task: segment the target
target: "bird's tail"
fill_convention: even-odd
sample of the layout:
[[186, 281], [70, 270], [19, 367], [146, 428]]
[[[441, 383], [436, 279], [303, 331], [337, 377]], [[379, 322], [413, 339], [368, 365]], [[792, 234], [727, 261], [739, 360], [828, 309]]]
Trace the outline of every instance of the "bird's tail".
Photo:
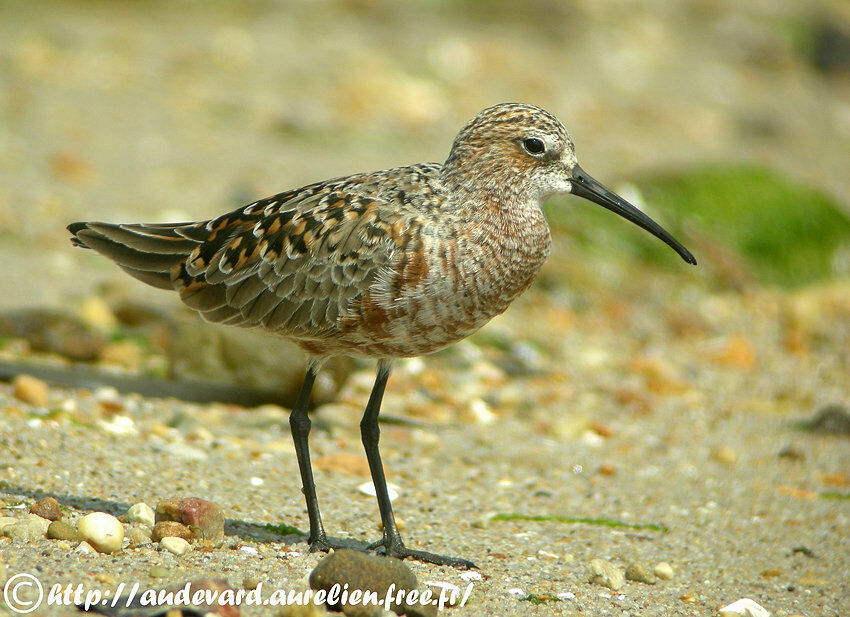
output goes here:
[[165, 289], [174, 289], [173, 279], [181, 264], [199, 243], [177, 232], [179, 228], [185, 229], [192, 224], [115, 224], [95, 222], [76, 222], [66, 227], [73, 236], [71, 240], [73, 245], [94, 250], [113, 261], [132, 276], [154, 287]]

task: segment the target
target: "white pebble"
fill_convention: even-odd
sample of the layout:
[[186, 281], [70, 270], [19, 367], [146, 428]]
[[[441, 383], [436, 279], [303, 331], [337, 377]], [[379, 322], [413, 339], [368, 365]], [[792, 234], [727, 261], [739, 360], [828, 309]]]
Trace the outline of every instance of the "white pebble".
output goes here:
[[94, 512], [83, 517], [78, 524], [78, 531], [81, 537], [99, 552], [104, 553], [112, 553], [121, 549], [124, 537], [124, 528], [120, 521], [113, 516], [102, 512]]
[[483, 400], [477, 397], [470, 402], [469, 408], [474, 421], [480, 424], [489, 424], [494, 422], [498, 418], [491, 410], [489, 405]]
[[[358, 486], [356, 490], [362, 494], [370, 496], [376, 496], [375, 488], [372, 482], [368, 481]], [[399, 489], [395, 484], [388, 483], [387, 486], [388, 494], [391, 501], [393, 501], [399, 497]]]
[[742, 598], [722, 608], [718, 609], [719, 614], [723, 617], [769, 617], [771, 613], [750, 598]]
[[461, 592], [460, 587], [452, 583], [444, 581], [432, 580], [427, 580], [424, 584], [430, 587], [435, 587], [439, 589], [444, 590], [448, 593], [444, 595], [458, 594]]
[[118, 436], [130, 436], [138, 433], [133, 419], [128, 416], [120, 415], [116, 415], [107, 420], [99, 420], [97, 423], [100, 428], [106, 432]]
[[179, 442], [166, 443], [162, 448], [163, 452], [172, 457], [188, 461], [202, 461], [208, 459], [208, 454], [204, 451], [198, 448]]
[[265, 482], [263, 478], [258, 477], [254, 476], [255, 477], [251, 477], [249, 481], [251, 485], [257, 487], [262, 486]]
[[603, 437], [596, 432], [588, 429], [582, 433], [582, 442], [586, 445], [593, 448], [599, 448], [604, 444], [605, 440]]
[[188, 552], [191, 548], [188, 542], [184, 538], [168, 536], [161, 539], [160, 544], [166, 550], [176, 555], [183, 555]]
[[152, 508], [145, 503], [141, 502], [130, 507], [127, 512], [127, 520], [131, 523], [136, 523], [152, 527], [155, 525], [155, 514]]
[[654, 568], [654, 573], [657, 578], [664, 580], [670, 580], [674, 577], [674, 572], [672, 566], [668, 562], [664, 561], [658, 563]]
[[259, 552], [256, 548], [249, 546], [241, 546], [239, 550], [244, 553], [250, 555], [255, 555], [259, 554]]
[[478, 581], [482, 580], [482, 575], [476, 571], [470, 570], [460, 574], [460, 578], [465, 581], [468, 582]]
[[571, 592], [561, 592], [556, 595], [559, 599], [566, 600], [574, 600], [576, 597], [575, 593]]
[[83, 554], [92, 554], [96, 553], [95, 549], [87, 542], [83, 541], [76, 547], [75, 552]]
[[511, 595], [516, 596], [520, 596], [525, 595], [524, 592], [521, 588], [511, 588], [506, 591]]

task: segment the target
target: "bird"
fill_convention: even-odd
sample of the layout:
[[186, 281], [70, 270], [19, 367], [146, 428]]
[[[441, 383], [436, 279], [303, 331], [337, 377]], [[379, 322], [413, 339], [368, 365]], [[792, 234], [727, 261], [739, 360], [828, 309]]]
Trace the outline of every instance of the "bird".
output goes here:
[[444, 163], [422, 163], [320, 181], [259, 200], [207, 221], [162, 224], [79, 222], [68, 225], [73, 245], [93, 250], [111, 260], [131, 276], [154, 287], [178, 292], [181, 301], [208, 321], [261, 330], [292, 340], [307, 354], [306, 375], [289, 418], [309, 521], [309, 550], [327, 552], [346, 544], [327, 535], [323, 525], [310, 461], [308, 404], [315, 377], [327, 359], [340, 354], [376, 359], [376, 378], [359, 425], [375, 491], [383, 529], [381, 539], [365, 548], [385, 555], [462, 568], [477, 567], [469, 560], [408, 548], [403, 541], [396, 524], [380, 455], [378, 418], [383, 394], [395, 360], [435, 352], [469, 336], [505, 310], [532, 283], [551, 251], [551, 233], [541, 205], [548, 197], [565, 193], [585, 198], [625, 218], [665, 242], [688, 264], [696, 265], [696, 257], [655, 221], [586, 173], [577, 162], [574, 144], [563, 124], [545, 109], [524, 103], [502, 103], [485, 108], [461, 128]]

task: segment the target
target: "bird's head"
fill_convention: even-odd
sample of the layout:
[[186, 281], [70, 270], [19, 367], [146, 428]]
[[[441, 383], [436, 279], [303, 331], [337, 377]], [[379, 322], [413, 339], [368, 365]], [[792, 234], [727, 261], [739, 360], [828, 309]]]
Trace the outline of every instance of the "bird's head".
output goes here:
[[543, 109], [528, 104], [506, 103], [490, 107], [482, 111], [463, 127], [455, 140], [444, 170], [445, 180], [454, 188], [462, 190], [483, 189], [494, 195], [502, 194], [509, 201], [542, 203], [545, 198], [558, 194], [571, 194], [587, 199], [612, 211], [649, 232], [669, 245], [688, 263], [697, 264], [694, 256], [665, 230], [642, 211], [607, 188], [584, 171], [578, 164], [572, 139], [561, 122]]

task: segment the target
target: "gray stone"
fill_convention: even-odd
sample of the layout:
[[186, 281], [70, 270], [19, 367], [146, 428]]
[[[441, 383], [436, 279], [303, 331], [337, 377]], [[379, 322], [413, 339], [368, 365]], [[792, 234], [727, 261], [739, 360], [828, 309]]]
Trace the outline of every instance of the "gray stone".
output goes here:
[[74, 526], [63, 521], [59, 520], [50, 523], [47, 532], [47, 537], [51, 539], [62, 540], [77, 543], [81, 539], [75, 527]]
[[657, 580], [655, 576], [646, 565], [641, 562], [633, 562], [626, 568], [625, 575], [626, 579], [628, 580], [650, 584], [655, 584]]
[[[311, 587], [316, 590], [330, 591], [334, 584], [348, 585], [349, 594], [355, 589], [378, 593], [378, 602], [383, 600], [390, 585], [395, 584], [395, 590], [412, 590], [418, 588], [418, 582], [412, 571], [400, 560], [393, 558], [373, 555], [349, 549], [340, 549], [322, 560], [311, 573], [309, 578]], [[373, 617], [381, 614], [381, 606], [350, 602], [345, 605], [329, 607], [340, 609], [349, 617]], [[407, 610], [415, 607], [395, 606], [391, 609], [400, 614], [406, 614]]]
[[39, 522], [28, 519], [21, 519], [12, 525], [5, 527], [5, 535], [15, 542], [27, 542], [45, 537], [46, 531]]

